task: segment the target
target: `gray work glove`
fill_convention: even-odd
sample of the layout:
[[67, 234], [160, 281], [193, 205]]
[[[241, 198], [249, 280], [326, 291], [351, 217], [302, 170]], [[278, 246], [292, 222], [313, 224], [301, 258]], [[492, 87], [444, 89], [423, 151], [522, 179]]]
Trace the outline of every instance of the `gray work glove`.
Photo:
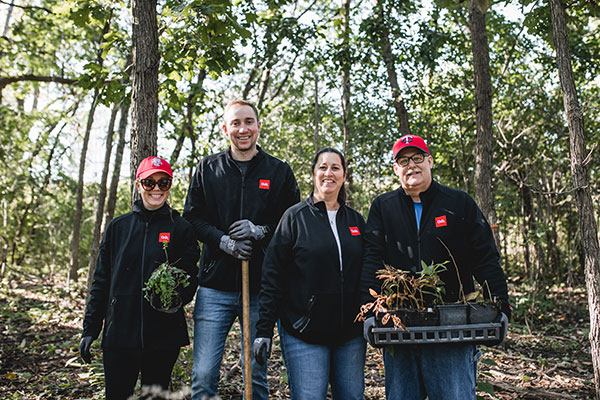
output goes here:
[[375, 347], [374, 335], [371, 329], [375, 327], [375, 317], [373, 316], [368, 318], [364, 321], [363, 328], [363, 335], [365, 339], [371, 346]]
[[263, 365], [265, 364], [271, 353], [271, 339], [262, 337], [260, 337], [255, 339], [252, 346], [252, 350], [254, 357], [258, 364]]
[[223, 235], [220, 240], [219, 248], [226, 253], [238, 259], [242, 260], [246, 260], [250, 258], [252, 251], [252, 244], [251, 240], [235, 240], [227, 235]]
[[91, 354], [90, 350], [93, 340], [92, 336], [84, 336], [81, 340], [79, 345], [79, 349], [81, 357], [86, 363], [90, 363], [91, 361]]
[[250, 221], [245, 219], [234, 222], [229, 228], [229, 234], [231, 238], [235, 240], [248, 239], [255, 241], [263, 239], [265, 235], [267, 230], [265, 226], [255, 225]]

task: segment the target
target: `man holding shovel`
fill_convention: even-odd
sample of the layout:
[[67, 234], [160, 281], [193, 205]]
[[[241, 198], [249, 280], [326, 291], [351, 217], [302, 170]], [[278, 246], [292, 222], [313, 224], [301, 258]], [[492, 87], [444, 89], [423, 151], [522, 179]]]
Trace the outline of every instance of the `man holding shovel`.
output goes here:
[[[286, 209], [299, 201], [299, 189], [293, 173], [288, 164], [266, 153], [256, 144], [261, 126], [255, 105], [243, 100], [234, 100], [225, 107], [223, 129], [231, 144], [228, 149], [202, 159], [193, 176], [188, 191], [183, 215], [194, 227], [198, 239], [204, 243], [200, 263], [200, 286], [197, 293], [194, 312], [194, 359], [192, 383], [193, 400], [217, 396], [221, 364], [226, 337], [237, 316], [243, 324], [242, 283], [242, 259], [249, 262], [249, 304], [251, 340], [255, 338], [255, 325], [258, 318], [258, 296], [263, 258], [270, 238], [281, 216]], [[266, 365], [259, 365], [252, 359], [252, 399], [268, 399], [267, 372]]]

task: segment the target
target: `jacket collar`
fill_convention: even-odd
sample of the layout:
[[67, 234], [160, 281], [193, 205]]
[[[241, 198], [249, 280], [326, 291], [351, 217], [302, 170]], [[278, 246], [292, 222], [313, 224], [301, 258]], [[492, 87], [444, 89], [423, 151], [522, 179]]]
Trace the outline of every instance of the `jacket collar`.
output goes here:
[[143, 205], [142, 200], [135, 200], [132, 210], [134, 213], [145, 216], [158, 215], [162, 216], [177, 215], [178, 217], [179, 213], [175, 210], [171, 209], [167, 202], [160, 208], [156, 210], [151, 211], [146, 209]]
[[[327, 211], [325, 202], [323, 201], [314, 202], [313, 192], [312, 190], [310, 194], [308, 197], [305, 201], [311, 208], [316, 209], [322, 212], [326, 212]], [[338, 198], [338, 202], [340, 205], [340, 210], [345, 204], [346, 203], [339, 198]]]
[[[422, 202], [428, 204], [432, 202], [439, 187], [439, 185], [433, 178], [431, 184], [427, 190], [423, 192], [421, 192], [419, 196]], [[412, 204], [412, 198], [405, 192], [404, 188], [400, 187], [400, 192], [405, 201], [410, 201]]]
[[[257, 144], [256, 146], [257, 148], [257, 152], [253, 157], [250, 161], [249, 159], [250, 164], [254, 164], [259, 160], [263, 158], [265, 153], [264, 152], [261, 147]], [[227, 160], [231, 163], [235, 163], [236, 161], [231, 155], [231, 147], [228, 147], [228, 148], [225, 152]]]

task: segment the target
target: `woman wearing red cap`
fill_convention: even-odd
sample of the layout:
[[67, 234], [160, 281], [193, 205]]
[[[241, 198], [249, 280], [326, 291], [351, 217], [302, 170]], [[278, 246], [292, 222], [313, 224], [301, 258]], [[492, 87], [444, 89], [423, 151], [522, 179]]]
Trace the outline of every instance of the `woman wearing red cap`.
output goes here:
[[[136, 187], [141, 197], [134, 205], [132, 211], [116, 218], [108, 225], [101, 243], [88, 303], [86, 307], [80, 351], [85, 362], [91, 362], [90, 346], [102, 331], [102, 346], [107, 399], [126, 399], [133, 394], [137, 379], [141, 373], [141, 386], [158, 385], [165, 389], [170, 386], [171, 373], [181, 347], [189, 344], [186, 322], [182, 306], [192, 301], [197, 285], [197, 263], [199, 252], [192, 226], [167, 204], [172, 182], [172, 169], [165, 160], [158, 157], [148, 157], [141, 162], [136, 172]], [[167, 260], [189, 275], [189, 285], [178, 292], [181, 300], [178, 306], [167, 313], [153, 308], [144, 297], [143, 288], [153, 271]]]

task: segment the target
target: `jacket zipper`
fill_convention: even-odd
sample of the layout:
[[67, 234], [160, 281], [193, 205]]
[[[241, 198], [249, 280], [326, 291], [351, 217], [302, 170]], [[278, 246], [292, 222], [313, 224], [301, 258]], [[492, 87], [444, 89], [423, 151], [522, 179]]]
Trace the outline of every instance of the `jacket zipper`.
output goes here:
[[144, 298], [143, 294], [144, 276], [144, 270], [146, 250], [146, 245], [148, 233], [149, 225], [149, 221], [145, 221], [145, 227], [143, 247], [142, 256], [142, 260], [140, 272], [141, 286], [141, 290], [142, 296], [141, 294], [140, 313], [140, 326], [141, 346], [143, 350], [145, 348], [144, 341], [144, 315], [143, 317], [144, 311]]
[[[343, 259], [343, 252], [341, 246], [341, 237], [340, 239], [339, 248], [338, 260], [340, 260], [340, 266], [339, 270], [340, 274], [340, 279], [341, 291], [340, 295], [341, 299], [340, 316], [340, 329], [344, 328], [344, 282]], [[331, 233], [333, 237], [334, 242], [337, 248], [337, 242], [334, 233], [330, 226]], [[335, 220], [336, 230], [337, 228], [337, 218], [339, 211], [341, 208], [341, 206], [336, 214]], [[327, 209], [325, 212], [325, 217], [327, 220], [329, 226], [329, 219], [327, 213]], [[338, 237], [340, 231], [338, 229]], [[341, 257], [339, 257], [339, 254], [341, 254]]]

